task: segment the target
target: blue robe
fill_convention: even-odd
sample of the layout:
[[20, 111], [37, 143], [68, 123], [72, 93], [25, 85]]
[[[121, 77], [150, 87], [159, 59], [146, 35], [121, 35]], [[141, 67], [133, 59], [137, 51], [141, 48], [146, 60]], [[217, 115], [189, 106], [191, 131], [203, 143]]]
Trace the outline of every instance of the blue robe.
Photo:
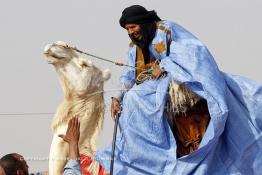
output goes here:
[[[149, 48], [151, 55], [161, 61], [159, 66], [163, 68], [169, 73], [164, 79], [158, 80], [148, 80], [138, 85], [135, 84], [135, 70], [131, 68], [126, 68], [119, 80], [124, 84], [131, 84], [134, 86], [126, 92], [122, 100], [123, 108], [119, 122], [120, 132], [117, 137], [116, 146], [114, 170], [114, 175], [142, 175], [209, 174], [240, 174], [249, 175], [262, 173], [262, 139], [261, 135], [262, 125], [262, 86], [253, 81], [243, 77], [239, 76], [230, 75], [219, 70], [212, 56], [204, 44], [189, 32], [177, 24], [167, 21], [160, 21], [155, 36]], [[205, 134], [201, 142], [199, 149], [188, 155], [178, 158], [176, 156], [176, 142], [169, 126], [163, 112], [167, 98], [167, 92], [169, 84], [172, 79], [185, 85], [199, 95], [207, 100], [208, 107], [211, 119]], [[110, 147], [97, 151], [95, 157], [104, 167], [108, 172], [110, 167], [111, 145]], [[135, 66], [136, 54], [136, 46], [130, 45], [128, 55], [128, 64]]]

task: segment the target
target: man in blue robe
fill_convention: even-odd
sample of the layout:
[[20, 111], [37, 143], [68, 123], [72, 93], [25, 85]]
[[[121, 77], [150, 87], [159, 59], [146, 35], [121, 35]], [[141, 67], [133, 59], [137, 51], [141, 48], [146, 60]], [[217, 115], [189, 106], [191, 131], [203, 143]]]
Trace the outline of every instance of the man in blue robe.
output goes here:
[[[127, 174], [136, 175], [204, 174], [258, 174], [262, 172], [262, 140], [261, 136], [262, 124], [262, 86], [251, 80], [240, 76], [230, 75], [219, 70], [211, 54], [203, 43], [185, 29], [177, 24], [169, 21], [161, 20], [154, 11], [147, 11], [144, 7], [136, 5], [125, 9], [120, 20], [120, 25], [126, 29], [132, 41], [129, 47], [127, 63], [136, 69], [127, 66], [120, 78], [121, 86], [121, 92], [112, 99], [112, 115], [120, 111], [119, 103], [123, 104], [119, 122], [120, 132], [117, 136], [114, 169], [114, 174], [121, 175]], [[179, 128], [181, 123], [177, 122], [177, 115], [169, 116], [166, 112], [166, 105], [170, 98], [170, 89], [172, 82], [176, 83], [176, 87], [185, 87], [189, 94], [196, 94], [191, 97], [197, 101], [188, 106], [192, 108], [200, 100], [202, 104], [196, 110], [202, 109], [199, 122], [203, 122], [200, 128], [195, 130], [200, 134], [199, 140], [192, 140], [190, 150], [179, 152], [184, 147], [178, 133], [189, 125], [186, 124]], [[109, 172], [111, 150], [110, 147], [97, 152], [95, 157]], [[179, 108], [179, 104], [172, 104]], [[175, 98], [181, 96], [177, 93]]]

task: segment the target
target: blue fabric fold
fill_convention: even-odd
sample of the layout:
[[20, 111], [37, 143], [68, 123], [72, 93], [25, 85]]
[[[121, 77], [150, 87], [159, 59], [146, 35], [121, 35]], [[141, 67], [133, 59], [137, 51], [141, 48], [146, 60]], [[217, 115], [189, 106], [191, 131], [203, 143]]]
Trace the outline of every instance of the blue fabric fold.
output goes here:
[[[151, 175], [200, 174], [260, 174], [262, 171], [262, 141], [261, 137], [262, 123], [262, 86], [256, 82], [240, 76], [231, 75], [220, 71], [215, 62], [213, 57], [205, 46], [195, 37], [189, 32], [177, 24], [167, 21], [162, 21], [159, 23], [167, 29], [165, 31], [158, 29], [155, 37], [150, 48], [150, 52], [153, 56], [161, 61], [160, 66], [168, 72], [168, 76], [161, 80], [148, 80], [139, 85], [134, 85], [124, 96], [122, 101], [123, 107], [119, 122], [120, 132], [117, 136], [114, 169], [115, 175], [138, 175], [142, 174]], [[199, 149], [190, 154], [177, 159], [176, 154], [176, 143], [171, 130], [166, 120], [163, 112], [166, 103], [168, 86], [171, 80], [175, 80], [186, 85], [189, 88], [207, 100], [211, 120], [202, 141]], [[110, 164], [111, 146], [97, 152], [95, 158], [109, 171]], [[170, 36], [172, 41], [170, 47], [170, 52], [168, 56], [164, 51], [160, 53], [156, 51], [154, 45], [160, 42], [166, 43]], [[134, 70], [127, 68], [121, 77], [121, 81], [134, 82]], [[136, 51], [135, 46], [129, 49], [129, 55], [128, 60], [129, 64], [135, 65], [135, 53]], [[168, 30], [171, 31], [171, 36], [164, 32]]]

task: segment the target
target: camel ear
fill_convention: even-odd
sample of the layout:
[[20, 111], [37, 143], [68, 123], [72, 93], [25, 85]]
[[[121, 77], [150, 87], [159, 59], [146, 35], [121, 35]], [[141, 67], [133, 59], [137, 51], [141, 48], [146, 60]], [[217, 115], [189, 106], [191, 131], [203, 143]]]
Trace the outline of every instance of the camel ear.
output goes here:
[[92, 61], [82, 58], [79, 58], [79, 63], [81, 67], [92, 67], [93, 65]]
[[102, 73], [102, 76], [104, 81], [108, 80], [111, 76], [110, 70], [109, 69], [105, 69]]

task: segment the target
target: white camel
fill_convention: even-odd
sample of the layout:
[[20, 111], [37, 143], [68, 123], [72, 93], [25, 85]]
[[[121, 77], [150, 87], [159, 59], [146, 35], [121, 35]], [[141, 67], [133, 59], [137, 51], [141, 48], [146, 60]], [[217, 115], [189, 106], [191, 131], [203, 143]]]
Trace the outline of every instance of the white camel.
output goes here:
[[[65, 134], [68, 124], [70, 118], [77, 115], [81, 124], [80, 129], [80, 134], [79, 149], [81, 154], [85, 154], [91, 157], [96, 150], [96, 138], [102, 126], [104, 113], [104, 107], [103, 88], [104, 82], [110, 78], [110, 74], [108, 69], [102, 71], [93, 65], [91, 61], [80, 57], [78, 55], [73, 49], [68, 48], [66, 43], [58, 41], [53, 44], [49, 44], [44, 48], [44, 53], [46, 61], [54, 66], [59, 78], [64, 94], [64, 99], [57, 109], [51, 127], [54, 134], [50, 150], [49, 171], [49, 175], [61, 175], [64, 167], [67, 161], [66, 159], [68, 155], [68, 144], [58, 137], [59, 134]], [[97, 174], [99, 164], [94, 160], [88, 170], [92, 174]]]

